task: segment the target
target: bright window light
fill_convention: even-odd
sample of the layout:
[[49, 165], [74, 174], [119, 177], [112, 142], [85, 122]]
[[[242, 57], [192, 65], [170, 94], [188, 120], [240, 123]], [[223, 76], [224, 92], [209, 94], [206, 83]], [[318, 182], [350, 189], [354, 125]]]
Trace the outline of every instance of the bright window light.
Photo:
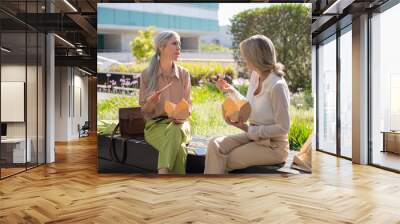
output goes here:
[[78, 11], [72, 4], [67, 1], [69, 0], [64, 0], [64, 1], [73, 11], [78, 12]]

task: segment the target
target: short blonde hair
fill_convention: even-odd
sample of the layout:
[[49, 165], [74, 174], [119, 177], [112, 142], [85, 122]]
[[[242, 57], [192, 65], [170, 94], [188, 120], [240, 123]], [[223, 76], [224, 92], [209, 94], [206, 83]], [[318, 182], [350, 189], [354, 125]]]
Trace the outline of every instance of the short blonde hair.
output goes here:
[[274, 46], [271, 40], [267, 37], [263, 35], [255, 35], [243, 40], [240, 44], [240, 51], [245, 60], [250, 63], [260, 71], [269, 74], [270, 72], [274, 72], [281, 76], [285, 75], [283, 71], [284, 67], [282, 64], [277, 62], [276, 55], [276, 51]]

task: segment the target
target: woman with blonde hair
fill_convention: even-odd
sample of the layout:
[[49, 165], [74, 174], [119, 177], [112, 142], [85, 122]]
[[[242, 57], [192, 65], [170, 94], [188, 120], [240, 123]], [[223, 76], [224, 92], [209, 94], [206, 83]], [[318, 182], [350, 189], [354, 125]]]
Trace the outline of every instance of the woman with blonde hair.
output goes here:
[[266, 165], [279, 164], [283, 162], [287, 159], [289, 146], [288, 139], [288, 133], [290, 125], [289, 107], [290, 103], [288, 86], [284, 78], [283, 65], [277, 62], [275, 49], [271, 40], [263, 35], [254, 35], [240, 43], [240, 52], [248, 69], [252, 71], [246, 98], [241, 95], [235, 88], [222, 80], [217, 81], [217, 87], [234, 99], [239, 100], [247, 100], [251, 107], [251, 111], [249, 119], [249, 125], [244, 121], [232, 122], [229, 118], [224, 115], [224, 118], [227, 123], [243, 130], [243, 133], [227, 136], [217, 137], [210, 140], [207, 151], [204, 174], [223, 174], [230, 170], [241, 169], [256, 165]]
[[168, 116], [164, 108], [167, 101], [177, 104], [183, 99], [189, 104], [188, 115], [189, 116], [192, 102], [191, 97], [191, 85], [189, 72], [175, 63], [180, 55], [181, 44], [179, 35], [173, 31], [163, 31], [155, 37], [154, 42], [156, 51], [148, 67], [142, 72], [140, 80], [139, 103], [142, 107], [142, 111], [144, 115], [146, 122], [144, 133], [145, 140], [159, 152], [158, 163], [158, 174], [165, 174], [171, 173], [178, 174], [184, 174], [186, 169], [186, 164], [187, 152], [184, 145], [190, 140], [190, 127], [186, 117], [179, 116], [179, 117]]

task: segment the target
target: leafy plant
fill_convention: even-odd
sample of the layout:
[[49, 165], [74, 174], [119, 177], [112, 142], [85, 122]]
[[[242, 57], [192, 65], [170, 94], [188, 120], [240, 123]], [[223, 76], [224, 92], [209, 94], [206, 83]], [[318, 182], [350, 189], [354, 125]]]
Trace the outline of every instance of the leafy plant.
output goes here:
[[[189, 120], [192, 130], [192, 135], [204, 136], [208, 137], [240, 133], [242, 131], [226, 124], [222, 117], [221, 110], [221, 106], [225, 96], [212, 84], [207, 83], [199, 86], [192, 87], [192, 93], [193, 107], [192, 114]], [[123, 96], [116, 94], [109, 98], [98, 101], [98, 124], [99, 130], [106, 132], [112, 129], [113, 125], [118, 121], [118, 109], [122, 107], [130, 107], [138, 105], [138, 95], [130, 96]], [[313, 112], [312, 108], [306, 110], [297, 108], [292, 106], [290, 110], [291, 120], [291, 127], [289, 133], [289, 142], [291, 150], [299, 150], [312, 132], [313, 126]]]
[[118, 120], [118, 114], [119, 108], [130, 107], [137, 106], [138, 104], [138, 97], [136, 96], [127, 96], [115, 95], [107, 99], [101, 100], [98, 101], [97, 106], [97, 111], [98, 120]]
[[234, 59], [240, 66], [240, 75], [244, 74], [245, 70], [244, 64], [240, 56], [239, 47], [240, 42], [253, 35], [262, 34], [270, 38], [274, 44], [277, 52], [278, 61], [284, 64], [286, 74], [285, 78], [292, 93], [300, 92], [300, 89], [304, 90], [311, 89], [311, 8], [301, 4], [280, 4], [269, 7], [246, 10], [234, 16], [231, 22], [230, 32], [233, 36]]
[[289, 132], [289, 139], [290, 149], [293, 150], [298, 151], [312, 133], [313, 129], [313, 127], [312, 110], [300, 110], [293, 107], [291, 109], [291, 126]]
[[218, 44], [210, 43], [201, 43], [200, 46], [201, 52], [213, 53], [231, 53], [232, 51], [231, 49], [224, 47]]
[[[233, 79], [237, 77], [237, 73], [234, 68], [233, 64], [224, 65], [217, 63], [213, 62], [209, 63], [198, 63], [178, 62], [178, 64], [187, 69], [190, 75], [191, 75], [191, 79], [192, 85], [196, 86], [202, 84], [200, 83], [205, 83], [209, 82], [219, 74], [223, 74], [227, 77], [227, 81], [231, 83]], [[134, 73], [141, 73], [148, 65], [148, 63], [142, 62], [141, 63], [129, 64], [113, 64], [110, 69], [111, 72]]]
[[151, 27], [145, 30], [140, 30], [138, 31], [139, 33], [137, 37], [132, 41], [129, 44], [132, 53], [136, 60], [141, 63], [149, 60], [152, 55], [154, 55], [153, 37], [155, 30], [155, 28]]
[[292, 95], [291, 98], [291, 104], [295, 107], [302, 109], [308, 109], [313, 107], [313, 98], [310, 90], [306, 90], [306, 91], [299, 92]]

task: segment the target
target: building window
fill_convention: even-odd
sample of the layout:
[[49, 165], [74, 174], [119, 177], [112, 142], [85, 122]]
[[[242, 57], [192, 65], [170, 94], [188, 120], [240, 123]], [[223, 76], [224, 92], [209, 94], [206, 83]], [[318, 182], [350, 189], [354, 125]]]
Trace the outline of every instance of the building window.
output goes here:
[[324, 151], [331, 153], [336, 153], [336, 83], [336, 36], [334, 35], [327, 40], [321, 43], [318, 48], [318, 118], [318, 149]]
[[340, 136], [341, 134], [340, 140], [340, 150], [341, 156], [352, 158], [352, 34], [351, 25], [344, 29], [340, 37]]
[[372, 42], [371, 57], [371, 64], [372, 68], [371, 77], [371, 112], [372, 162], [373, 164], [397, 170], [400, 170], [400, 102], [399, 98], [400, 94], [400, 64], [398, 58], [398, 52], [400, 52], [400, 46], [398, 41], [400, 38], [400, 33], [395, 28], [400, 20], [400, 5], [397, 5], [381, 13], [374, 15], [371, 19]]

